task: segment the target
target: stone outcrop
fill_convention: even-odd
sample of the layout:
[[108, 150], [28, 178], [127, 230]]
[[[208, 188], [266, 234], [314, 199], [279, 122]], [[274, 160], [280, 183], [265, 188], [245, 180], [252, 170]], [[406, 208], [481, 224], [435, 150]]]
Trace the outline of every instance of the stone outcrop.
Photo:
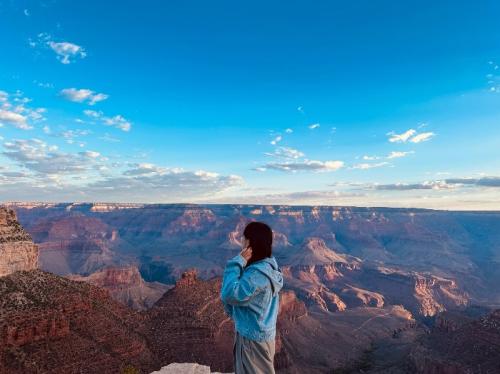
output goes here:
[[449, 374], [488, 373], [500, 373], [500, 309], [489, 314], [471, 322], [459, 321], [454, 324], [438, 325], [414, 348], [409, 356], [409, 361], [413, 368], [413, 372], [424, 374], [428, 373]]
[[15, 212], [11, 209], [0, 206], [0, 277], [5, 276], [19, 270], [30, 270], [38, 268], [38, 247], [32, 242], [31, 237], [22, 227], [17, 220]]
[[185, 271], [177, 282], [174, 288], [168, 290], [148, 312], [144, 334], [147, 338], [152, 349], [162, 362], [196, 362], [200, 364], [209, 365], [215, 370], [222, 371], [232, 371], [232, 350], [234, 338], [232, 321], [224, 312], [219, 295], [221, 284], [221, 278], [216, 278], [206, 281], [198, 279], [196, 271]]
[[95, 373], [119, 373], [123, 367], [130, 365], [145, 372], [153, 371], [158, 365], [139, 329], [142, 324], [142, 316], [111, 299], [107, 291], [83, 282], [77, 282], [38, 270], [16, 272], [0, 279], [0, 373], [19, 374], [45, 373], [58, 374]]
[[[204, 365], [200, 365], [196, 363], [173, 363], [163, 367], [161, 369], [150, 374], [224, 374], [219, 372], [211, 372], [210, 367]], [[227, 374], [232, 374], [231, 372]]]
[[114, 299], [136, 310], [145, 310], [150, 308], [171, 286], [166, 285], [158, 282], [145, 282], [136, 266], [130, 265], [131, 266], [113, 267], [109, 267], [86, 276], [72, 275], [67, 277], [73, 280], [84, 281], [107, 290]]

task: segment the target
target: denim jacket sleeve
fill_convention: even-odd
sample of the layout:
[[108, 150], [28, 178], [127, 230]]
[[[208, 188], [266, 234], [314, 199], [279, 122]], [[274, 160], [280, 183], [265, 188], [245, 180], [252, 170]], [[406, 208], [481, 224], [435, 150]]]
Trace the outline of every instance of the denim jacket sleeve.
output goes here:
[[233, 313], [233, 306], [227, 303], [223, 302], [222, 302], [225, 313], [230, 317], [232, 317]]
[[[224, 304], [229, 304], [232, 310], [232, 305], [247, 305], [252, 297], [258, 289], [257, 280], [253, 271], [244, 271], [244, 267], [246, 264], [246, 260], [241, 255], [237, 255], [228, 261], [225, 268], [223, 278], [221, 289], [221, 299]], [[226, 311], [227, 306], [223, 307]]]

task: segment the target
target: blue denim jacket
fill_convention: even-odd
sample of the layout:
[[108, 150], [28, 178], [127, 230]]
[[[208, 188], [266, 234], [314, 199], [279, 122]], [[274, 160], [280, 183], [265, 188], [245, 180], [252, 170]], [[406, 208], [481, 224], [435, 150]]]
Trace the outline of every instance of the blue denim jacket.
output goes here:
[[279, 292], [283, 286], [283, 277], [274, 256], [257, 261], [246, 267], [246, 260], [239, 254], [228, 261], [224, 272], [221, 290], [221, 299], [226, 313], [234, 320], [235, 328], [242, 336], [255, 341], [266, 341], [275, 339], [277, 317], [279, 309]]

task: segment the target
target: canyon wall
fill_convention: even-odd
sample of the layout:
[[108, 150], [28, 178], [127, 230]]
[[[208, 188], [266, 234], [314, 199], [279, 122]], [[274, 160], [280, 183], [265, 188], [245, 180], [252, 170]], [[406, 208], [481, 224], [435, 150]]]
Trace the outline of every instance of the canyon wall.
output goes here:
[[30, 270], [38, 268], [38, 247], [32, 241], [30, 236], [22, 227], [17, 220], [14, 210], [0, 206], [0, 277], [7, 275], [20, 270]]

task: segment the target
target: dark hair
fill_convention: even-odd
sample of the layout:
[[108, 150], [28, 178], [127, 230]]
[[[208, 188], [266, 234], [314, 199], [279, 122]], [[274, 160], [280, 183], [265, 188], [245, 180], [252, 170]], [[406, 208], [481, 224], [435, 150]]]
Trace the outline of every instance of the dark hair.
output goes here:
[[247, 261], [247, 266], [254, 262], [261, 260], [268, 257], [272, 257], [272, 244], [273, 234], [271, 228], [266, 224], [262, 222], [253, 221], [248, 224], [245, 228], [243, 234], [245, 238], [249, 239], [249, 244], [252, 249], [252, 255], [248, 262]]

